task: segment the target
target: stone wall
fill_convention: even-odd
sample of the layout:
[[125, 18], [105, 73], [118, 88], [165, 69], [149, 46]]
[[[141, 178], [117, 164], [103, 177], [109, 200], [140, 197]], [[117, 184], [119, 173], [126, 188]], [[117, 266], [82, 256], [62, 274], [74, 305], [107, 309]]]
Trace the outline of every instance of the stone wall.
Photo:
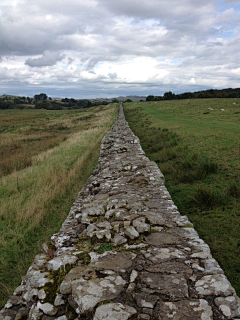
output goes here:
[[40, 319], [47, 320], [55, 319], [62, 320], [71, 319], [118, 320], [135, 319], [184, 320], [237, 319], [240, 315], [240, 300], [218, 264], [212, 257], [208, 245], [201, 240], [186, 216], [180, 215], [164, 184], [164, 178], [157, 165], [146, 157], [139, 143], [139, 139], [133, 134], [124, 118], [123, 109], [120, 103], [118, 118], [112, 129], [103, 139], [98, 166], [81, 191], [60, 231], [52, 236], [50, 245], [45, 244], [41, 247], [43, 253], [37, 256], [19, 286], [0, 313], [0, 320]]

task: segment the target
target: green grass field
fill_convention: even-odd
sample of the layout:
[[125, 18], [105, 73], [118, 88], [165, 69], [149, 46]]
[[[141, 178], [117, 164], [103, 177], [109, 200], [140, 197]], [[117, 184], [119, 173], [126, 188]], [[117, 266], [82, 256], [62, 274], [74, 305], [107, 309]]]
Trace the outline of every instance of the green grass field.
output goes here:
[[39, 253], [42, 243], [49, 240], [52, 235], [59, 230], [79, 192], [91, 174], [98, 161], [101, 140], [114, 123], [117, 115], [117, 104], [89, 109], [83, 111], [77, 110], [61, 110], [57, 111], [41, 110], [0, 110], [0, 117], [0, 241], [0, 309], [17, 286], [33, 261], [34, 256]]
[[124, 109], [126, 119], [133, 131], [140, 139], [143, 148], [149, 158], [157, 162], [166, 179], [166, 185], [181, 214], [186, 214], [200, 235], [210, 247], [214, 257], [220, 264], [232, 284], [240, 296], [240, 166], [240, 148], [239, 144], [240, 132], [240, 99], [194, 99], [190, 100], [179, 100], [152, 102], [124, 103]]

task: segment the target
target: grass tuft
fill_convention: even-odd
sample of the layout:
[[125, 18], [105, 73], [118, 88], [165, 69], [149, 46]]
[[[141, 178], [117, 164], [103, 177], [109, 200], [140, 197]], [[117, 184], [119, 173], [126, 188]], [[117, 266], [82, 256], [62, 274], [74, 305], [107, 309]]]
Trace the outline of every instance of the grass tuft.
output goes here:
[[211, 209], [215, 208], [214, 207], [227, 205], [229, 201], [229, 194], [227, 189], [221, 190], [212, 190], [203, 186], [198, 186], [200, 187], [197, 187], [193, 196], [193, 200], [197, 207], [198, 207], [204, 210]]

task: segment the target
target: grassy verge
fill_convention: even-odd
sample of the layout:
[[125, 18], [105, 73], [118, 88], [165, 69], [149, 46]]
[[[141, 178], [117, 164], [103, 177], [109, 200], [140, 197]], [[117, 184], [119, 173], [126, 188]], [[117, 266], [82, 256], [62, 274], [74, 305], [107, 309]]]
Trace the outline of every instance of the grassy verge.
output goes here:
[[[95, 108], [83, 113], [77, 112], [59, 115], [59, 111], [51, 112], [54, 121], [48, 126], [67, 126], [69, 130], [68, 134], [61, 135], [62, 130], [59, 131], [59, 139], [55, 141], [52, 148], [44, 147], [40, 144], [38, 149], [35, 145], [34, 153], [28, 156], [32, 164], [20, 170], [15, 167], [12, 173], [1, 177], [0, 184], [0, 309], [4, 304], [8, 297], [18, 284], [32, 262], [35, 255], [40, 252], [40, 246], [45, 241], [49, 241], [52, 234], [58, 231], [66, 217], [73, 202], [76, 198], [78, 193], [90, 175], [98, 161], [101, 139], [115, 122], [117, 111], [116, 105]], [[27, 115], [24, 120], [20, 113], [14, 116], [20, 118], [22, 132], [15, 133], [4, 131], [4, 140], [10, 139], [20, 141], [26, 139], [26, 132], [31, 131], [31, 126]], [[43, 128], [47, 126], [44, 120], [49, 111], [34, 111], [37, 121], [35, 128], [39, 128], [39, 142], [46, 132]], [[29, 141], [21, 145], [21, 153], [24, 154], [29, 145]]]
[[1, 136], [0, 143], [0, 177], [10, 174], [14, 171], [18, 171], [32, 165], [32, 157], [61, 143], [74, 133], [86, 130], [93, 119], [101, 109], [101, 107], [93, 109], [78, 111], [70, 110], [53, 111], [47, 110], [38, 110], [34, 109], [30, 110], [0, 110], [0, 132]]
[[240, 119], [240, 99], [213, 99], [199, 100], [191, 100], [148, 102], [124, 104], [125, 116], [135, 134], [140, 138], [142, 146], [147, 156], [158, 164], [166, 179], [166, 185], [181, 213], [187, 215], [201, 237], [208, 243], [215, 258], [220, 264], [232, 284], [240, 296], [240, 185], [239, 147]]

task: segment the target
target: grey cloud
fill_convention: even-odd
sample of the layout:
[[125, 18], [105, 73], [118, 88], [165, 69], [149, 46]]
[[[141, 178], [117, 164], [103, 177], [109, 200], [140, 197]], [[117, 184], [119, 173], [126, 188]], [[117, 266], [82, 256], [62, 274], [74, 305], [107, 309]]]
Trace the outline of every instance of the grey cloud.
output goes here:
[[192, 0], [182, 0], [181, 2], [178, 0], [172, 0], [170, 4], [168, 0], [155, 1], [157, 0], [142, 0], [141, 3], [137, 0], [124, 0], [118, 1], [106, 0], [102, 0], [97, 4], [100, 6], [104, 6], [110, 10], [117, 15], [124, 15], [133, 17], [148, 18], [156, 18], [160, 20], [169, 20], [169, 24], [174, 23], [174, 21], [170, 19], [175, 17], [178, 21], [183, 19], [187, 21], [192, 20], [198, 16], [204, 14], [212, 13], [215, 9], [215, 0], [197, 0], [193, 2]]
[[73, 63], [75, 59], [74, 59], [70, 57], [68, 57], [68, 65], [72, 64]]
[[115, 80], [117, 78], [117, 74], [115, 73], [108, 73], [108, 75], [111, 80]]
[[55, 52], [45, 51], [43, 54], [43, 56], [39, 58], [31, 58], [26, 60], [25, 64], [32, 67], [36, 67], [40, 68], [46, 66], [52, 66], [56, 64], [57, 62], [62, 60], [65, 58], [65, 54], [59, 53], [60, 52]]
[[95, 58], [90, 58], [90, 59], [87, 64], [86, 69], [87, 70], [92, 70], [99, 61], [101, 61], [101, 57], [93, 57]]

